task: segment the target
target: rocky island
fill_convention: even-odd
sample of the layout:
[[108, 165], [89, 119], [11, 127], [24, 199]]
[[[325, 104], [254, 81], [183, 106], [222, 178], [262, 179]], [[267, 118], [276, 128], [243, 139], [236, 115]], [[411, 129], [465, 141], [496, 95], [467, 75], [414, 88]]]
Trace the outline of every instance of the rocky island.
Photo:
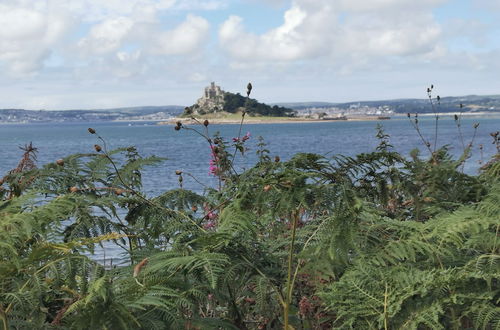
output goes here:
[[295, 112], [291, 109], [276, 105], [272, 106], [259, 102], [252, 98], [243, 96], [239, 93], [233, 93], [222, 90], [221, 87], [212, 82], [209, 86], [205, 87], [203, 94], [193, 106], [186, 107], [181, 117], [189, 118], [193, 117], [214, 118], [230, 118], [235, 114], [241, 114], [242, 110], [252, 117], [264, 116], [281, 117], [295, 117]]

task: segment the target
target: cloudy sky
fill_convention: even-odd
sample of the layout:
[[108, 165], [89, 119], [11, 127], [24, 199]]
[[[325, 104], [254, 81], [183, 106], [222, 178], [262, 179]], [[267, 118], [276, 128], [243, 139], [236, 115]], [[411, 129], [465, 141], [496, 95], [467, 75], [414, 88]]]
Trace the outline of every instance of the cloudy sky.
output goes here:
[[253, 97], [266, 102], [329, 101], [333, 102], [414, 97], [425, 97], [425, 88], [432, 82], [441, 96], [473, 94], [500, 94], [500, 0], [164, 0], [0, 0], [0, 108], [54, 109], [95, 108], [148, 105], [190, 105], [199, 97], [204, 86], [213, 80], [228, 91], [243, 93], [249, 80], [254, 84]]

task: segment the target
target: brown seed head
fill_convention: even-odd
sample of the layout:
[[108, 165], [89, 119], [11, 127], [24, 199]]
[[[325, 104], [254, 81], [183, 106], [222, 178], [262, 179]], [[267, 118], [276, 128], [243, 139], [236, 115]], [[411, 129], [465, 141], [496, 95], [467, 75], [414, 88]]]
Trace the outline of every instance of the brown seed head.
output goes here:
[[95, 146], [94, 144], [94, 150], [95, 148], [96, 152], [101, 152], [102, 150], [101, 146], [96, 144]]
[[193, 212], [197, 212], [198, 208], [196, 205], [193, 205], [191, 208], [191, 209]]
[[176, 126], [173, 128], [177, 131], [179, 131], [181, 128], [181, 126]]
[[88, 128], [88, 132], [91, 134], [96, 134], [96, 131], [92, 128]]
[[474, 123], [473, 128], [476, 129], [479, 127], [479, 123]]
[[64, 166], [64, 160], [62, 159], [58, 159], [56, 162], [56, 164], [60, 166]]
[[125, 191], [124, 189], [118, 188], [114, 190], [114, 193], [117, 195], [122, 195]]
[[279, 156], [275, 156], [274, 162], [275, 161], [276, 163], [280, 162], [280, 157]]
[[209, 121], [207, 119], [205, 120], [204, 120], [203, 124], [206, 128], [209, 124]]
[[133, 277], [137, 277], [142, 269], [142, 268], [146, 266], [148, 262], [148, 258], [144, 258], [143, 260], [134, 267], [133, 276]]
[[244, 301], [252, 305], [255, 304], [255, 299], [250, 297], [246, 297], [245, 296]]
[[180, 170], [176, 170], [175, 173], [177, 175], [182, 175], [182, 171]]

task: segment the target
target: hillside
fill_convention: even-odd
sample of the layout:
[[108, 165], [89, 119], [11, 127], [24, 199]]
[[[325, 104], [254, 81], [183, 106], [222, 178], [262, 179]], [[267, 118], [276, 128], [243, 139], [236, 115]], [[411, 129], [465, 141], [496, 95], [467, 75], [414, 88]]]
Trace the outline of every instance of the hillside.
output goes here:
[[[328, 109], [335, 108], [345, 110], [361, 108], [365, 107], [372, 108], [381, 108], [385, 107], [390, 109], [395, 113], [429, 113], [433, 112], [428, 99], [397, 99], [393, 100], [359, 101], [340, 103], [316, 102], [279, 103], [275, 104], [277, 105], [290, 108], [294, 110], [304, 110], [313, 108], [322, 109]], [[436, 101], [436, 110], [439, 112], [493, 112], [500, 111], [500, 95], [486, 95], [482, 96], [474, 95], [462, 96], [442, 97], [438, 105]], [[461, 103], [464, 108], [459, 108]]]
[[57, 111], [49, 110], [35, 110], [13, 109], [0, 109], [0, 123], [16, 123], [73, 122], [121, 121], [148, 120], [154, 121], [157, 120], [165, 120], [182, 112], [183, 106], [173, 106], [151, 106], [131, 107], [96, 110], [61, 110]]

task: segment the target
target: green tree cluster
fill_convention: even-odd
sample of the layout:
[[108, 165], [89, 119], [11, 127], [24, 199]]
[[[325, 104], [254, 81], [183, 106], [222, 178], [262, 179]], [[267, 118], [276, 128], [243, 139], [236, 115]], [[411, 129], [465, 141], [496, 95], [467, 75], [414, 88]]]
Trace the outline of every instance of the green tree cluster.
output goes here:
[[281, 117], [279, 116], [288, 117], [294, 116], [294, 111], [291, 109], [282, 107], [277, 105], [271, 106], [261, 103], [254, 99], [245, 97], [236, 92], [236, 94], [230, 93], [225, 93], [224, 98], [224, 111], [231, 113], [235, 113], [239, 111], [243, 108], [251, 115], [274, 116]]

